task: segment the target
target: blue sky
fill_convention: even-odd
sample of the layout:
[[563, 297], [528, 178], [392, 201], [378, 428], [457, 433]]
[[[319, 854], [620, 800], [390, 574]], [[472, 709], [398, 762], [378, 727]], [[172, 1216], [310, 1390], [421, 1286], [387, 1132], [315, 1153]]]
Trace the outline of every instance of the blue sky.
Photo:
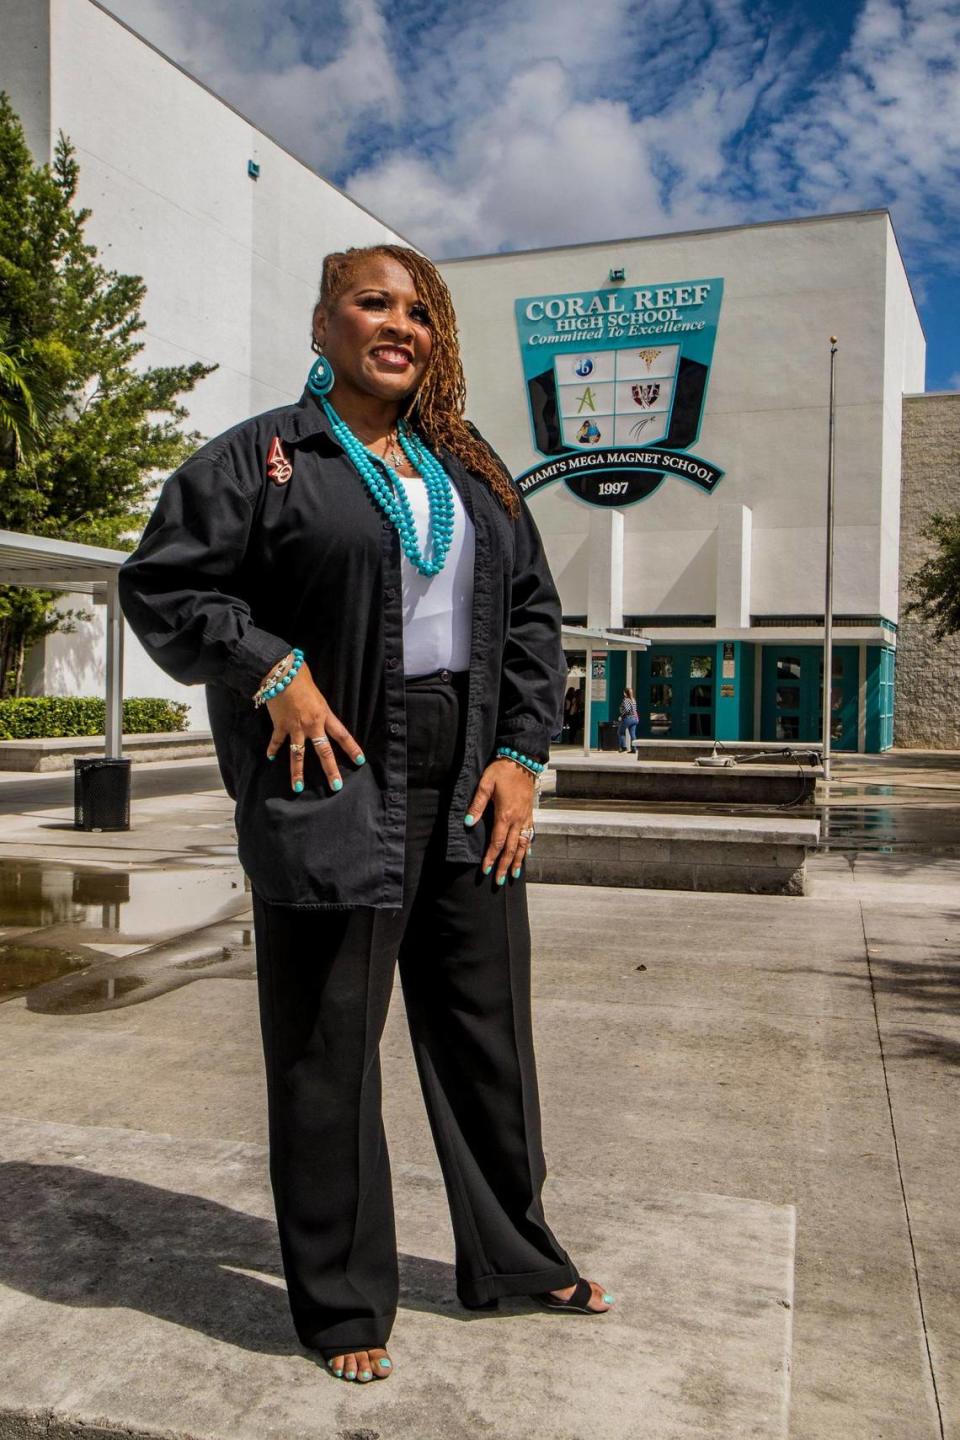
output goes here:
[[927, 332], [927, 388], [960, 389], [960, 0], [531, 0], [123, 0], [107, 0], [107, 7], [434, 258], [889, 206]]

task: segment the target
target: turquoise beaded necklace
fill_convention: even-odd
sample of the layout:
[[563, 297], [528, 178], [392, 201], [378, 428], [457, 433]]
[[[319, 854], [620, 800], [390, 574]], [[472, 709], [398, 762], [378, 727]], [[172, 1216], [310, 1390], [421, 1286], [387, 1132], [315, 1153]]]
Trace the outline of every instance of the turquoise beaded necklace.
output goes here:
[[432, 553], [429, 560], [421, 549], [409, 500], [401, 477], [384, 459], [371, 453], [354, 434], [323, 395], [317, 396], [328, 418], [334, 435], [367, 487], [371, 497], [396, 528], [404, 554], [419, 573], [430, 578], [442, 570], [452, 540], [454, 528], [454, 508], [451, 482], [444, 468], [403, 419], [398, 422], [397, 433], [400, 445], [412, 466], [424, 480], [429, 506], [429, 535]]

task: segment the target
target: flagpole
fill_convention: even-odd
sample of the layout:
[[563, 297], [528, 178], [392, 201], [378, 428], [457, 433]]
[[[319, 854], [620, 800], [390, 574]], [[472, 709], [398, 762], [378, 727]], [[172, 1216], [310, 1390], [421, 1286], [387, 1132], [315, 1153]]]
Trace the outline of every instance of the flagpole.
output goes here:
[[838, 342], [836, 336], [831, 336], [828, 443], [827, 496], [823, 675], [822, 690], [822, 757], [824, 782], [829, 782], [831, 777], [832, 664], [833, 633], [834, 510], [835, 466], [836, 355]]

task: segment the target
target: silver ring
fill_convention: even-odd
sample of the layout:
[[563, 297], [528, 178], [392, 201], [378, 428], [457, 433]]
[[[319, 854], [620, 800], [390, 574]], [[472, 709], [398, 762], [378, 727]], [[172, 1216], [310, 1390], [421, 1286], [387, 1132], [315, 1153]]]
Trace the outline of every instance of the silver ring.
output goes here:
[[524, 839], [529, 843], [533, 842], [536, 832], [535, 827], [531, 826], [520, 829], [519, 834], [520, 838]]
[[318, 737], [310, 737], [312, 743], [318, 748], [330, 748], [330, 742], [326, 735], [322, 735]]
[[290, 741], [290, 749], [293, 754], [302, 754], [305, 750], [305, 744], [294, 742]]

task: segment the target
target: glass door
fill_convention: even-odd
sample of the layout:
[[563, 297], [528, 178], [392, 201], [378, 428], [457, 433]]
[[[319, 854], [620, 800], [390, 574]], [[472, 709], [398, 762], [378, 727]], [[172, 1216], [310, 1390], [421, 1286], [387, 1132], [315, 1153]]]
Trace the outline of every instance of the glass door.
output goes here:
[[[761, 739], [781, 743], [811, 743], [822, 740], [823, 654], [821, 647], [785, 647], [765, 646], [763, 656], [761, 716]], [[857, 751], [858, 653], [854, 645], [833, 648], [831, 694], [831, 745], [838, 750]]]
[[644, 738], [671, 739], [713, 738], [715, 722], [715, 646], [678, 646], [655, 646], [638, 658], [637, 702], [640, 719], [638, 734]]

